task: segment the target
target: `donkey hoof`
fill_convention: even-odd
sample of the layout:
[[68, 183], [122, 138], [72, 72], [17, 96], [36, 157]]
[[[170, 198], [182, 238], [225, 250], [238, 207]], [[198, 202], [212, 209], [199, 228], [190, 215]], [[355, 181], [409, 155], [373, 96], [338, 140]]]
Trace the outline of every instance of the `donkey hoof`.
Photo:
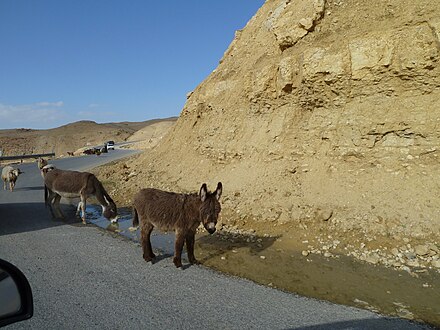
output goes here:
[[153, 265], [154, 261], [155, 256], [151, 257], [152, 256], [145, 256], [144, 254], [143, 259], [147, 262], [151, 262]]
[[190, 261], [189, 259], [189, 263], [193, 265], [197, 265], [202, 264], [196, 259], [191, 259]]
[[177, 268], [182, 268], [182, 265], [181, 260], [178, 260], [174, 258], [173, 261], [173, 262]]

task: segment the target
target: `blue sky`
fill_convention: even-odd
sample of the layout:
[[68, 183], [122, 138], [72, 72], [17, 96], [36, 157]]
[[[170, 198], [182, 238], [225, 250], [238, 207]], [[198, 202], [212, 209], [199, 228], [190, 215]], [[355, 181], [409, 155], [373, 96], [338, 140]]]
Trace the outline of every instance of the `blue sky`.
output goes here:
[[205, 79], [217, 66], [223, 54], [233, 39], [236, 30], [242, 29], [262, 5], [265, 0], [222, 0], [218, 1], [198, 0], [171, 0], [165, 1], [131, 0], [0, 0], [0, 129], [13, 128], [52, 128], [80, 120], [92, 120], [99, 122], [141, 121], [179, 115], [186, 100], [186, 95]]

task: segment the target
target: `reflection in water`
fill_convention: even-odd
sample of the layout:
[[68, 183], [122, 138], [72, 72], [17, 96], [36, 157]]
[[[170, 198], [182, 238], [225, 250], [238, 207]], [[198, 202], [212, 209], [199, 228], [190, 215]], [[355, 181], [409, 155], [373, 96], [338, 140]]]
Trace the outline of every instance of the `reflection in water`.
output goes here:
[[[122, 209], [118, 210], [120, 214], [119, 215], [118, 222], [113, 223], [101, 216], [100, 209], [93, 206], [88, 206], [87, 211], [88, 221], [99, 227], [107, 230], [111, 232], [117, 233], [136, 242], [140, 242], [140, 234], [139, 230], [133, 230], [132, 223], [132, 218], [131, 211]], [[151, 241], [154, 251], [160, 260], [160, 256], [166, 257], [172, 255], [174, 251], [174, 233], [165, 233], [154, 231], [151, 236]]]

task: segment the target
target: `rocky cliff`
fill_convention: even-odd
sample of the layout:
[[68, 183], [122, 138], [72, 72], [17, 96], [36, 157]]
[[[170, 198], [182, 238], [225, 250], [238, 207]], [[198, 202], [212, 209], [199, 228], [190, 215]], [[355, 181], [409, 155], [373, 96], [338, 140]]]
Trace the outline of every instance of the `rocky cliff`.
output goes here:
[[141, 175], [146, 184], [174, 190], [197, 190], [203, 181], [212, 187], [219, 181], [224, 183], [223, 222], [264, 224], [275, 227], [290, 223], [292, 228], [315, 229], [347, 235], [367, 235], [369, 240], [394, 238], [397, 242], [404, 238], [438, 239], [440, 231], [439, 210], [440, 76], [439, 72], [440, 4], [434, 1], [384, 0], [359, 1], [355, 0], [268, 0], [241, 31], [237, 31], [234, 39], [215, 70], [190, 94], [176, 125], [153, 153], [135, 160], [134, 166], [143, 168]]

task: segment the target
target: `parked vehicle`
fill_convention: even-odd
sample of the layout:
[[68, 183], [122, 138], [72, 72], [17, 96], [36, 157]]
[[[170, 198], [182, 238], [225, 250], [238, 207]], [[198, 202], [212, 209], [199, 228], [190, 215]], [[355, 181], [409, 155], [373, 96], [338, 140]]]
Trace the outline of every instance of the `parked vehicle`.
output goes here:
[[108, 141], [106, 142], [107, 148], [109, 151], [110, 149], [113, 150], [115, 149], [115, 145], [114, 141]]

